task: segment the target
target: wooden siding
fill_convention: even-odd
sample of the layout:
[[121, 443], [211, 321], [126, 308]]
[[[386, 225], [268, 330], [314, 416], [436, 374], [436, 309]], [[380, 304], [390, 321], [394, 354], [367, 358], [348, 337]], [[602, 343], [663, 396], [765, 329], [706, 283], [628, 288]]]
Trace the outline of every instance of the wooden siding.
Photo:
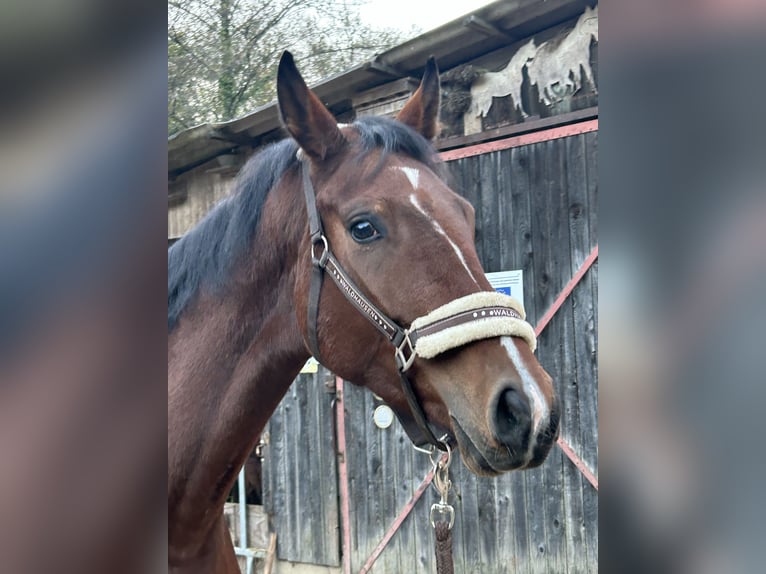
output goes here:
[[301, 374], [292, 385], [272, 417], [267, 428], [269, 444], [264, 448], [263, 475], [263, 495], [265, 509], [270, 518], [272, 530], [278, 534], [277, 557], [282, 560], [336, 566], [340, 564], [340, 540], [338, 502], [338, 478], [336, 456], [334, 404], [334, 385], [329, 392], [324, 383], [329, 380], [334, 381], [334, 376], [321, 366], [316, 374]]
[[231, 169], [216, 169], [198, 170], [192, 174], [186, 174], [171, 184], [172, 195], [180, 197], [168, 209], [168, 238], [173, 239], [179, 238], [198, 223], [200, 219], [220, 201], [229, 195], [233, 189], [235, 179]]
[[[452, 161], [448, 164], [454, 187], [476, 207], [477, 251], [487, 272], [523, 268], [525, 303], [529, 320], [535, 324], [597, 243], [597, 131]], [[597, 493], [556, 446], [542, 467], [491, 479], [474, 477], [458, 460], [453, 464], [457, 515], [454, 533], [454, 554], [457, 573], [579, 574], [597, 571]], [[271, 419], [268, 453], [263, 470], [268, 475], [265, 496], [279, 539], [279, 558], [297, 561], [330, 564], [337, 555], [337, 476], [334, 465], [331, 396], [325, 393], [319, 376], [301, 376]], [[398, 422], [383, 431], [375, 426], [371, 416], [378, 402], [370, 392], [347, 383], [345, 406], [351, 516], [351, 570], [357, 573], [429, 469], [428, 457], [413, 450]], [[539, 338], [538, 358], [554, 379], [563, 408], [561, 435], [593, 471], [597, 468], [597, 262], [583, 279]], [[433, 573], [433, 534], [428, 522], [428, 511], [438, 494], [429, 488], [370, 570], [376, 573]]]

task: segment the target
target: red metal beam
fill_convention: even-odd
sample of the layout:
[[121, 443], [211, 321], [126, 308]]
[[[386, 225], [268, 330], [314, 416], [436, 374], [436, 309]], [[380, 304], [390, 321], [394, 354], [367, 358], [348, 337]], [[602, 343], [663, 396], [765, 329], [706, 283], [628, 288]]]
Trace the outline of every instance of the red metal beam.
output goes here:
[[[565, 286], [552, 305], [539, 321], [535, 329], [536, 336], [539, 336], [562, 305], [587, 272], [598, 257], [598, 245], [596, 245], [571, 279]], [[569, 444], [562, 437], [558, 437], [557, 443], [566, 455], [598, 492], [598, 479], [590, 470], [582, 459], [577, 455]]]
[[442, 152], [438, 155], [444, 161], [449, 161], [522, 146], [561, 138], [590, 132], [598, 130], [598, 119], [586, 121], [534, 132], [512, 137], [474, 145]]
[[590, 120], [598, 117], [598, 105], [588, 108], [544, 118], [530, 119], [521, 123], [501, 126], [484, 130], [478, 133], [462, 136], [452, 136], [436, 140], [435, 145], [439, 151], [446, 151], [478, 144], [485, 142], [508, 138], [534, 132]]
[[596, 245], [580, 267], [558, 296], [552, 305], [538, 322], [535, 328], [535, 333], [537, 337], [545, 328], [554, 315], [556, 314], [564, 302], [574, 289], [588, 270], [598, 257], [598, 245]]
[[559, 437], [556, 442], [566, 455], [597, 491], [598, 491], [598, 479], [590, 470], [581, 458], [576, 454], [568, 443], [563, 438]]

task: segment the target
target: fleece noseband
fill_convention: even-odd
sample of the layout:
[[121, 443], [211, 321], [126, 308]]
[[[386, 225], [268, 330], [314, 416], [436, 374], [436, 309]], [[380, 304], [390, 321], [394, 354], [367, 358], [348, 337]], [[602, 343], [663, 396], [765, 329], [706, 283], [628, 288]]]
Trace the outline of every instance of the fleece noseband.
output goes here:
[[350, 303], [384, 335], [394, 347], [394, 355], [403, 390], [417, 427], [413, 429], [407, 421], [401, 421], [412, 441], [418, 446], [429, 443], [445, 451], [443, 439], [437, 439], [427, 420], [406, 373], [416, 358], [431, 359], [445, 352], [478, 340], [501, 336], [515, 336], [523, 338], [534, 352], [536, 345], [536, 338], [531, 325], [526, 322], [523, 307], [517, 300], [504, 294], [488, 291], [474, 293], [455, 299], [412, 321], [409, 329], [401, 327], [376, 306], [354, 283], [331, 252], [316, 205], [315, 192], [310, 178], [308, 161], [304, 160], [302, 164], [304, 194], [306, 202], [311, 248], [312, 274], [309, 290], [307, 326], [310, 351], [320, 363], [317, 323], [318, 310], [323, 277], [327, 273]]

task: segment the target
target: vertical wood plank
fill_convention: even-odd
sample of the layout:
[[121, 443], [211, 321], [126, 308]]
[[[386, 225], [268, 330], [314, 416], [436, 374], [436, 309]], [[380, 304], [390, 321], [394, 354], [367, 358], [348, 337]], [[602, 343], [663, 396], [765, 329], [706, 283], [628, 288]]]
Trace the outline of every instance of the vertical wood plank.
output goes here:
[[297, 384], [293, 384], [288, 392], [289, 402], [287, 406], [290, 417], [291, 430], [287, 438], [288, 460], [287, 470], [288, 484], [293, 485], [292, 495], [288, 497], [288, 510], [293, 541], [293, 546], [286, 550], [290, 551], [291, 560], [294, 560], [305, 552], [307, 558], [313, 559], [304, 547], [302, 539], [301, 525], [299, 521], [303, 486], [301, 470], [301, 453], [298, 443], [298, 438], [303, 431], [299, 400], [299, 388], [302, 382], [299, 377]]
[[316, 465], [309, 461], [310, 444], [308, 438], [314, 431], [308, 425], [308, 393], [313, 377], [304, 375], [298, 385], [294, 385], [296, 392], [296, 402], [298, 422], [297, 426], [299, 430], [295, 433], [294, 442], [295, 461], [298, 498], [296, 502], [295, 519], [299, 534], [300, 553], [309, 557], [312, 562], [318, 561], [315, 542], [317, 538], [313, 532], [321, 522], [312, 523], [307, 520], [307, 516], [316, 516], [317, 510], [317, 500], [311, 493], [318, 483], [318, 478], [316, 474]]
[[340, 558], [339, 541], [337, 491], [337, 469], [334, 456], [334, 431], [330, 397], [324, 392], [322, 384], [327, 371], [320, 370], [316, 375], [300, 375], [293, 384], [269, 421], [269, 443], [264, 452], [264, 503], [274, 529], [278, 534], [278, 558], [287, 560], [337, 566]]
[[[589, 397], [585, 405], [588, 410], [587, 416], [592, 426], [588, 430], [590, 439], [582, 446], [586, 462], [596, 471], [598, 462], [598, 378], [596, 349], [598, 348], [598, 306], [597, 302], [598, 284], [598, 261], [596, 261], [589, 272], [590, 289], [593, 294], [593, 329], [589, 334], [588, 340], [591, 351], [592, 384], [581, 389], [581, 394], [586, 393]], [[585, 134], [586, 150], [586, 166], [589, 206], [589, 227], [592, 245], [598, 244], [598, 132]], [[598, 562], [598, 531], [597, 527], [598, 501], [597, 492], [588, 484], [584, 484], [583, 501], [585, 513], [585, 528], [589, 562], [594, 569]]]
[[[569, 205], [567, 179], [568, 168], [566, 152], [566, 138], [546, 143], [546, 153], [553, 227], [551, 237], [549, 256], [555, 260], [557, 265], [557, 278], [555, 290], [557, 294], [562, 290], [572, 275], [572, 268], [569, 223]], [[556, 447], [549, 461], [547, 508], [548, 545], [552, 564], [555, 571], [566, 571], [568, 562], [565, 529], [565, 520], [563, 475], [565, 463], [563, 453]], [[570, 296], [556, 318], [551, 321], [559, 321], [559, 347], [557, 367], [559, 373], [553, 377], [557, 382], [557, 389], [559, 396], [563, 395], [564, 387], [575, 378], [575, 367], [574, 346], [575, 330], [572, 313], [573, 303]], [[573, 421], [579, 434], [579, 420]]]
[[[581, 390], [593, 384], [593, 373], [588, 369], [583, 369], [583, 360], [590, 365], [592, 358], [586, 339], [594, 327], [592, 321], [593, 295], [586, 277], [575, 289], [571, 295], [572, 302], [573, 320], [576, 330], [573, 336], [574, 354], [574, 377], [564, 385], [562, 398], [565, 403], [577, 404], [577, 409], [567, 414], [572, 420], [566, 428], [568, 443], [580, 454], [585, 437], [591, 437], [587, 432], [588, 424], [583, 425], [584, 401], [588, 400], [587, 396], [581, 394]], [[588, 215], [591, 208], [589, 204], [587, 185], [585, 157], [585, 139], [582, 135], [566, 138], [567, 174], [567, 185], [569, 196], [569, 226], [571, 257], [570, 274], [574, 274], [589, 254], [593, 246], [591, 240]], [[586, 482], [571, 462], [564, 460], [564, 500], [566, 511], [566, 528], [567, 550], [573, 572], [582, 572], [588, 561], [585, 540], [583, 498], [582, 491]]]
[[[406, 505], [419, 485], [426, 472], [427, 467], [424, 463], [424, 455], [413, 450], [409, 439], [400, 424], [396, 420], [397, 444], [397, 475], [399, 479], [399, 486], [397, 498], [397, 513]], [[396, 537], [396, 550], [400, 558], [401, 572], [416, 572], [418, 567], [417, 546], [417, 536], [419, 531], [423, 526], [422, 518], [418, 518], [417, 508], [405, 520], [401, 527], [401, 531]]]
[[478, 155], [478, 166], [479, 172], [481, 211], [482, 216], [481, 261], [485, 271], [492, 272], [501, 270], [500, 265], [500, 256], [501, 232], [499, 224], [499, 199], [500, 191], [498, 179], [500, 172], [500, 153]]
[[[374, 424], [373, 413], [379, 403], [373, 402], [372, 408], [367, 416], [370, 429], [379, 437], [380, 449], [380, 467], [381, 487], [377, 494], [381, 501], [380, 532], [386, 532], [390, 523], [398, 512], [396, 501], [396, 482], [400, 479], [395, 474], [395, 447], [396, 443], [393, 437], [393, 425], [387, 429], [380, 429]], [[399, 557], [396, 551], [396, 541], [392, 540], [381, 556], [380, 571], [385, 572], [400, 572]]]
[[[595, 470], [597, 463], [598, 427], [597, 394], [598, 390], [596, 353], [597, 345], [597, 329], [598, 311], [597, 298], [592, 296], [589, 303], [592, 315], [587, 317], [588, 322], [585, 334], [585, 340], [587, 344], [583, 349], [582, 361], [583, 367], [588, 369], [589, 384], [583, 385], [581, 389], [584, 399], [582, 416], [586, 426], [584, 430], [591, 439], [583, 447], [583, 458]], [[585, 134], [586, 148], [586, 165], [589, 235], [589, 242], [592, 248], [597, 244], [597, 203], [598, 181], [597, 163], [598, 145], [597, 133]], [[597, 291], [597, 277], [598, 265], [596, 261], [588, 273], [590, 281], [590, 290], [594, 295]]]
[[349, 480], [349, 490], [352, 530], [352, 549], [351, 562], [353, 571], [359, 571], [367, 556], [367, 530], [368, 506], [365, 493], [369, 483], [366, 472], [367, 466], [363, 458], [365, 450], [365, 433], [360, 424], [360, 413], [364, 408], [364, 397], [360, 389], [350, 384], [345, 386], [344, 396], [347, 421], [347, 453]]
[[496, 483], [495, 479], [486, 478], [477, 481], [478, 499], [478, 514], [479, 518], [478, 527], [480, 534], [481, 557], [482, 563], [487, 570], [495, 569], [497, 561], [497, 557], [496, 546], [499, 533], [497, 527], [497, 514]]
[[[542, 313], [550, 306], [556, 295], [553, 283], [555, 276], [554, 263], [548, 255], [550, 232], [552, 227], [548, 186], [545, 162], [545, 143], [530, 146], [530, 191], [532, 214], [532, 239], [535, 258], [535, 307], [538, 314]], [[545, 506], [547, 465], [527, 472], [527, 502], [530, 519], [530, 549], [533, 553], [531, 563], [533, 572], [553, 572], [549, 558]], [[538, 358], [543, 366], [555, 379], [556, 371], [552, 362], [555, 351], [556, 335], [552, 323], [538, 339]]]
[[326, 390], [323, 382], [334, 379], [332, 373], [322, 367], [315, 378], [314, 395], [310, 403], [313, 408], [314, 415], [319, 432], [316, 436], [315, 448], [311, 450], [316, 453], [320, 463], [319, 482], [319, 490], [312, 494], [319, 498], [321, 503], [320, 510], [323, 523], [323, 535], [321, 564], [340, 566], [340, 513], [338, 493], [339, 481], [336, 452], [337, 453], [333, 401], [334, 395]]
[[460, 494], [460, 519], [462, 528], [465, 560], [469, 572], [482, 565], [481, 540], [482, 534], [479, 509], [480, 508], [477, 482], [481, 480], [466, 471], [463, 465], [455, 473], [456, 477], [455, 484], [456, 491]]
[[515, 247], [512, 251], [515, 255], [514, 268], [519, 268], [523, 270], [523, 278], [525, 299], [524, 304], [528, 319], [533, 325], [537, 317], [545, 311], [537, 309], [537, 291], [534, 249], [532, 237], [533, 233], [532, 211], [531, 172], [531, 151], [530, 146], [511, 149], [511, 197], [512, 207], [510, 223], [511, 227], [505, 232], [506, 240], [514, 243]]
[[[545, 311], [538, 308], [536, 259], [533, 241], [533, 213], [532, 190], [533, 183], [532, 164], [532, 149], [530, 145], [511, 150], [512, 168], [512, 227], [506, 235], [518, 245], [514, 251], [516, 255], [516, 267], [523, 269], [523, 275], [525, 299], [524, 303], [528, 319], [532, 324]], [[514, 557], [519, 571], [531, 573], [533, 561], [537, 555], [537, 548], [533, 541], [531, 523], [534, 512], [529, 510], [527, 497], [529, 477], [526, 473], [518, 473], [513, 478], [512, 503], [514, 510], [514, 528], [518, 554]]]

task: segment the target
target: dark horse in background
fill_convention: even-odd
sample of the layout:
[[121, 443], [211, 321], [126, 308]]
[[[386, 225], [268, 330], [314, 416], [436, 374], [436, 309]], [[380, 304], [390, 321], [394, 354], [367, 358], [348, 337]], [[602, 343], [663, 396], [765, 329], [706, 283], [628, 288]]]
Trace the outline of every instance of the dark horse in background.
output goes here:
[[[474, 251], [474, 209], [444, 183], [431, 141], [438, 129], [439, 81], [435, 61], [428, 62], [420, 87], [395, 119], [363, 118], [350, 125], [340, 125], [306, 85], [287, 52], [278, 70], [278, 100], [283, 122], [291, 137], [260, 152], [243, 168], [232, 196], [219, 205], [169, 251], [168, 448], [168, 536], [170, 572], [235, 573], [239, 571], [221, 509], [239, 470], [269, 418], [311, 352], [307, 310], [314, 252], [309, 236], [302, 169], [305, 162], [328, 243], [339, 262], [372, 303], [400, 325], [410, 325], [414, 319], [458, 298], [493, 291]], [[497, 335], [465, 344], [431, 359], [416, 358], [407, 373], [428, 425], [460, 450], [464, 462], [474, 473], [489, 476], [542, 463], [558, 431], [558, 409], [551, 380], [523, 338]], [[403, 391], [390, 342], [352, 305], [335, 285], [325, 280], [317, 313], [318, 351], [326, 368], [380, 395], [405, 424], [414, 417]]]

